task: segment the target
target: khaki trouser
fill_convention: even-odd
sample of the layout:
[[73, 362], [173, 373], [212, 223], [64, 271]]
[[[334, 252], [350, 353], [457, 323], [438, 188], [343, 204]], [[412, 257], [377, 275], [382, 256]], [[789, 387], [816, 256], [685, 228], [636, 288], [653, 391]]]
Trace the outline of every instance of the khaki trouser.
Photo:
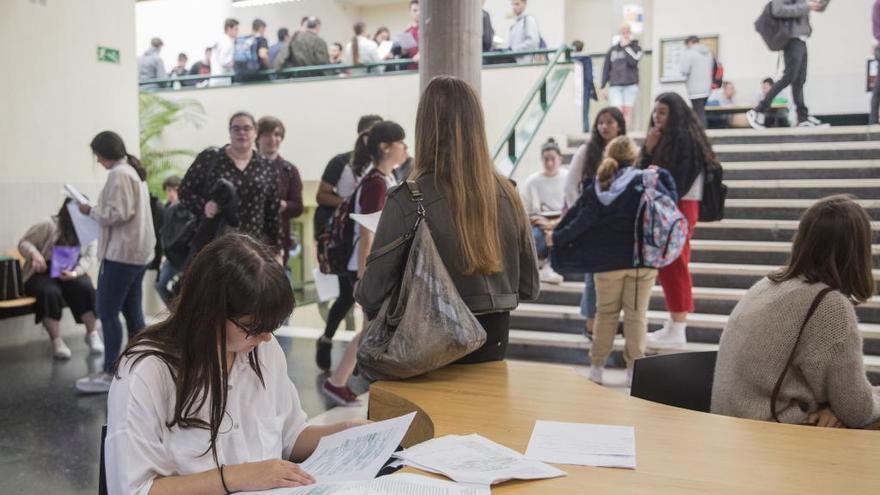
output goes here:
[[594, 366], [604, 366], [612, 349], [620, 317], [620, 311], [624, 310], [624, 336], [626, 341], [624, 355], [627, 366], [631, 366], [634, 360], [644, 356], [646, 347], [647, 321], [646, 315], [651, 295], [651, 291], [657, 275], [657, 270], [649, 268], [627, 269], [594, 274], [597, 298], [597, 312], [591, 351], [591, 361]]

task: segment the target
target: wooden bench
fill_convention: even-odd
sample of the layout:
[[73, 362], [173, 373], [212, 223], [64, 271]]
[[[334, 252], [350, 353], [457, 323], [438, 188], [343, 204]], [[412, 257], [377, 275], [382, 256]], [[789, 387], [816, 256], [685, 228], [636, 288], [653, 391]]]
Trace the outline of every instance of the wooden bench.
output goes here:
[[[32, 297], [23, 297], [15, 299], [0, 302], [0, 319], [10, 318], [34, 313], [34, 307], [36, 303], [36, 299]], [[4, 253], [7, 256], [17, 259], [22, 266], [24, 265], [24, 258], [17, 249], [11, 249]]]
[[[815, 493], [880, 494], [880, 470], [876, 467], [880, 454], [880, 432], [810, 427], [745, 420], [676, 408], [639, 399], [593, 384], [569, 366], [511, 361], [452, 366], [415, 379], [396, 382], [376, 382], [370, 386], [369, 419], [378, 421], [414, 411], [418, 413], [402, 445], [407, 447], [430, 438], [451, 434], [478, 434], [522, 453], [526, 450], [536, 420], [635, 426], [637, 465], [635, 470], [556, 465], [569, 476], [554, 479], [524, 482], [510, 482], [492, 487], [492, 494], [582, 494], [586, 493], [663, 495], [688, 493], [721, 494], [796, 494]], [[409, 472], [425, 473], [406, 467]]]

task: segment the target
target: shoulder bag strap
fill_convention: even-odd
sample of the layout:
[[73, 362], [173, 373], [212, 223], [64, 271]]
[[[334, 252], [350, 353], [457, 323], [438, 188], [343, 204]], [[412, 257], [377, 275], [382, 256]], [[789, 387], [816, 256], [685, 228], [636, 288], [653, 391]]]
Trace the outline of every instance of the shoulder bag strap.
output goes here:
[[417, 203], [417, 217], [411, 229], [393, 241], [378, 249], [370, 253], [368, 258], [368, 262], [372, 259], [380, 257], [390, 252], [395, 250], [413, 238], [421, 222], [426, 217], [426, 211], [423, 205], [423, 196], [416, 182], [408, 180], [404, 183], [409, 193], [412, 200]]
[[803, 321], [794, 345], [785, 366], [774, 387], [771, 397], [771, 413], [773, 418], [776, 422], [780, 422], [777, 415], [776, 404], [781, 387], [785, 377], [794, 359], [796, 350], [805, 328], [820, 304], [827, 294], [833, 291], [831, 287], [827, 287], [816, 295]]

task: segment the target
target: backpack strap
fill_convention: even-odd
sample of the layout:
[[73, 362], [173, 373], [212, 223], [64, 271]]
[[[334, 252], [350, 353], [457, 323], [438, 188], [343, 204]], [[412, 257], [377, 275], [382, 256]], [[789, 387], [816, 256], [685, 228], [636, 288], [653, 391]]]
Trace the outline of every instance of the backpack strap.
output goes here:
[[411, 200], [417, 203], [417, 211], [418, 217], [416, 222], [412, 229], [413, 233], [415, 231], [421, 220], [425, 218], [426, 214], [426, 211], [423, 204], [423, 195], [416, 181], [412, 180], [407, 180], [405, 184], [410, 194]]
[[826, 287], [816, 295], [802, 323], [790, 355], [783, 370], [776, 383], [772, 392], [771, 399], [771, 413], [773, 418], [776, 422], [780, 422], [777, 415], [776, 404], [781, 387], [785, 377], [794, 360], [795, 354], [797, 348], [805, 328], [811, 318], [826, 295], [834, 290], [830, 287]]

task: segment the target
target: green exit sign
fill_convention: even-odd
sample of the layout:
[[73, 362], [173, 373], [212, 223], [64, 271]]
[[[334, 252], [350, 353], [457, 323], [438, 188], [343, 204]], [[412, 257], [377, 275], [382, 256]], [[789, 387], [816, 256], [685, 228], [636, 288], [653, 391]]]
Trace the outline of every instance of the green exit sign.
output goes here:
[[118, 64], [120, 63], [120, 53], [118, 49], [111, 48], [99, 46], [97, 49], [97, 58], [99, 62], [104, 62]]

